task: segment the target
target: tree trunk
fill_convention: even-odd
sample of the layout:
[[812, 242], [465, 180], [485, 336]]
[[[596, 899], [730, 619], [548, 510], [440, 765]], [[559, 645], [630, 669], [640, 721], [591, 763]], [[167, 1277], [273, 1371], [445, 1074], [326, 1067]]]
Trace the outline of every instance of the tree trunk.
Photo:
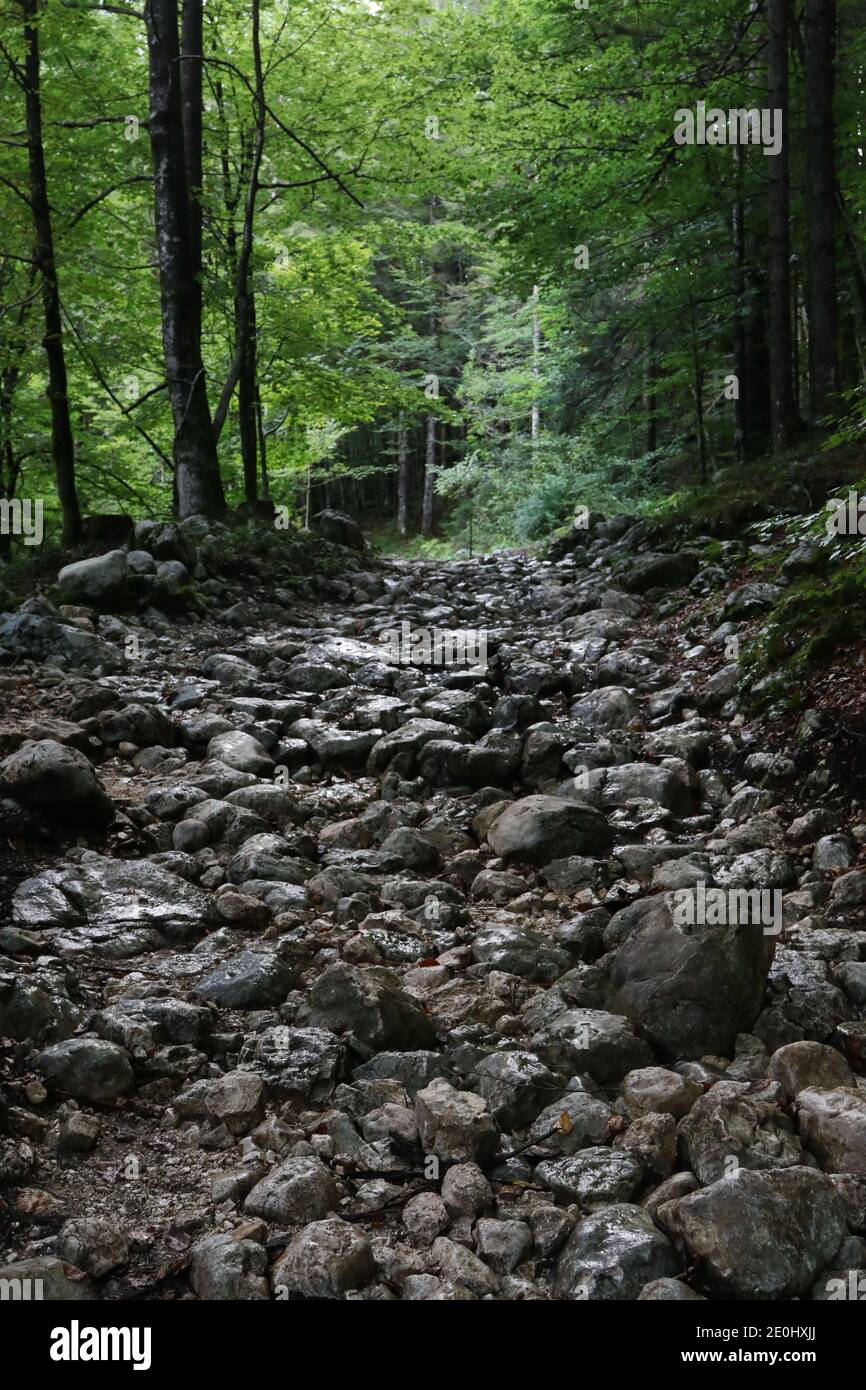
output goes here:
[[743, 190], [743, 153], [740, 146], [734, 144], [735, 191], [732, 212], [732, 244], [734, 264], [734, 295], [733, 358], [736, 392], [734, 399], [734, 438], [736, 461], [741, 464], [745, 461], [748, 447], [748, 361], [747, 340], [745, 217]]
[[411, 483], [410, 472], [411, 460], [405, 424], [401, 415], [397, 435], [398, 472], [397, 522], [399, 534], [404, 537], [408, 535], [409, 524], [410, 489]]
[[202, 93], [203, 71], [202, 55], [203, 47], [203, 0], [182, 0], [180, 74], [185, 167], [188, 192], [191, 257], [196, 287], [201, 300], [202, 244], [202, 216], [201, 193], [203, 176], [202, 169]]
[[238, 385], [238, 403], [240, 439], [243, 471], [245, 500], [251, 505], [258, 499], [258, 435], [256, 415], [256, 396], [257, 392], [256, 373], [255, 308], [251, 295], [243, 295], [241, 304], [242, 322], [235, 328], [243, 347], [242, 365]]
[[434, 487], [436, 472], [436, 416], [432, 414], [427, 416], [426, 427], [426, 445], [424, 482], [422, 508], [422, 534], [426, 537], [432, 536], [434, 527]]
[[531, 328], [532, 332], [532, 374], [535, 381], [536, 396], [532, 403], [531, 412], [531, 437], [534, 441], [540, 433], [540, 406], [537, 393], [539, 389], [540, 377], [540, 364], [541, 342], [540, 323], [538, 310], [539, 294], [539, 287], [535, 285], [532, 292]]
[[656, 387], [658, 372], [656, 357], [657, 347], [657, 334], [651, 331], [648, 337], [644, 376], [643, 406], [645, 425], [645, 454], [653, 455], [658, 447], [658, 426], [657, 411], [658, 401]]
[[261, 473], [261, 497], [266, 500], [270, 498], [270, 488], [267, 461], [267, 444], [260, 390], [257, 382], [256, 384], [255, 403], [256, 427]]
[[769, 331], [771, 422], [773, 446], [778, 452], [792, 444], [795, 432], [795, 417], [793, 401], [790, 266], [790, 190], [788, 148], [789, 131], [788, 90], [788, 53], [790, 0], [767, 0], [768, 44], [768, 103], [782, 127], [781, 148], [777, 154], [766, 156], [769, 184], [768, 217], [769, 252]]
[[178, 0], [146, 0], [145, 11], [149, 57], [150, 135], [155, 201], [155, 223], [161, 294], [162, 331], [167, 381], [174, 425], [175, 510], [182, 517], [200, 513], [216, 517], [226, 510], [209, 405], [201, 349], [201, 293], [196, 278], [196, 261], [185, 146], [178, 29]]
[[255, 83], [255, 125], [248, 161], [248, 171], [239, 252], [236, 253], [237, 239], [233, 223], [236, 199], [229, 210], [231, 220], [229, 246], [234, 268], [234, 337], [233, 356], [214, 417], [214, 433], [218, 441], [234, 389], [238, 385], [238, 408], [245, 497], [248, 504], [256, 501], [258, 476], [256, 406], [258, 386], [255, 295], [250, 274], [258, 184], [264, 148], [266, 110], [264, 76], [261, 52], [259, 0], [253, 0], [251, 10], [251, 38]]
[[694, 307], [692, 302], [691, 309], [691, 327], [693, 370], [693, 394], [695, 405], [695, 415], [699, 449], [700, 475], [701, 482], [705, 484], [707, 477], [707, 446], [703, 402], [704, 370], [701, 364]]
[[831, 398], [839, 384], [838, 357], [838, 311], [836, 257], [836, 186], [833, 106], [835, 71], [836, 0], [805, 0], [805, 102], [807, 133], [807, 168], [808, 196], [806, 200], [809, 272], [807, 290], [807, 304], [809, 328], [809, 412], [814, 423], [827, 413]]
[[81, 534], [81, 517], [75, 479], [75, 453], [68, 394], [68, 382], [62, 328], [61, 305], [57, 275], [43, 142], [38, 23], [38, 0], [22, 0], [25, 45], [24, 76], [31, 209], [36, 243], [34, 257], [41, 279], [45, 334], [43, 339], [48, 371], [48, 388], [51, 416], [51, 451], [61, 509], [64, 544], [76, 544]]

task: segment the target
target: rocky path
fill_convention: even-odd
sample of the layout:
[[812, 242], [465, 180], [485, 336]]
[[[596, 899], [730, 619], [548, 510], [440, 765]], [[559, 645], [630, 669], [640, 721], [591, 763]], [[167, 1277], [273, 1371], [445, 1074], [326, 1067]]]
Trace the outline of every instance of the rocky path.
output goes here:
[[[866, 822], [820, 757], [820, 719], [807, 714], [787, 744], [739, 712], [735, 643], [759, 626], [767, 585], [735, 586], [724, 554], [649, 547], [645, 524], [595, 518], [546, 561], [510, 553], [444, 564], [377, 564], [346, 548], [342, 576], [311, 594], [300, 586], [250, 591], [219, 577], [220, 536], [201, 523], [139, 527], [137, 547], [63, 572], [54, 604], [37, 597], [2, 619], [0, 783], [5, 898], [0, 941], [0, 1279], [42, 1278], [46, 1297], [252, 1299], [308, 1297], [427, 1300], [833, 1299], [866, 1278]], [[405, 665], [398, 642], [457, 628], [473, 636], [469, 662]], [[167, 611], [162, 600], [191, 581], [197, 612]], [[111, 615], [118, 589], [137, 595], [133, 617]]]

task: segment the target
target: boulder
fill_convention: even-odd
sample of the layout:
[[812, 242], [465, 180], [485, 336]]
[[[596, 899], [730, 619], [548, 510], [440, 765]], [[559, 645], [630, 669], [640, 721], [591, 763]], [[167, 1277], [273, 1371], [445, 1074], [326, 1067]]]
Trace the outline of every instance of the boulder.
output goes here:
[[604, 817], [590, 806], [545, 795], [533, 795], [510, 804], [494, 821], [488, 832], [488, 841], [497, 856], [541, 864], [572, 855], [588, 855], [603, 854], [612, 845], [613, 834]]
[[0, 792], [43, 817], [56, 822], [103, 828], [114, 819], [114, 807], [85, 755], [52, 739], [35, 741], [28, 740], [0, 766]]
[[611, 974], [610, 1007], [627, 1016], [660, 1055], [669, 1059], [698, 1058], [706, 1054], [732, 1055], [737, 1034], [750, 1031], [760, 1011], [773, 952], [773, 938], [763, 934], [761, 925], [749, 923], [681, 927], [676, 925], [664, 897], [658, 897], [617, 952]]
[[57, 582], [64, 601], [68, 603], [97, 606], [106, 606], [120, 599], [125, 591], [127, 576], [127, 556], [124, 550], [116, 549], [99, 556], [75, 562], [64, 567], [59, 572]]
[[684, 1242], [691, 1262], [698, 1264], [701, 1277], [713, 1294], [730, 1299], [763, 1300], [803, 1298], [820, 1270], [831, 1261], [847, 1232], [844, 1211], [830, 1179], [804, 1166], [777, 1172], [740, 1172], [660, 1208], [660, 1218]]
[[393, 1048], [409, 1051], [430, 1047], [435, 1040], [434, 1028], [419, 1003], [400, 987], [397, 977], [389, 970], [373, 966], [359, 967], [338, 963], [327, 968], [313, 984], [304, 1013], [303, 1022], [314, 1028], [326, 1028], [335, 1033], [349, 1033], [378, 1050]]

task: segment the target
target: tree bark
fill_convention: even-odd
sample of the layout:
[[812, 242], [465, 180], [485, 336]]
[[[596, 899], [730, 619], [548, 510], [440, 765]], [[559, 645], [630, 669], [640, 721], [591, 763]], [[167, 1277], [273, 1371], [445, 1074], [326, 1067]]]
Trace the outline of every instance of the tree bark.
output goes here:
[[658, 374], [658, 368], [656, 359], [657, 347], [657, 334], [651, 330], [648, 336], [644, 375], [643, 406], [645, 426], [645, 453], [650, 455], [655, 453], [658, 445], [658, 425], [657, 410], [658, 402], [656, 386]]
[[732, 212], [732, 245], [734, 265], [734, 295], [733, 358], [736, 392], [734, 400], [734, 436], [736, 460], [739, 464], [745, 462], [748, 446], [748, 339], [747, 334], [745, 212], [743, 192], [743, 153], [741, 147], [734, 145], [733, 150], [735, 173], [735, 188]]
[[[230, 250], [234, 261], [234, 337], [233, 356], [214, 417], [214, 438], [219, 439], [234, 389], [238, 387], [239, 430], [246, 502], [251, 503], [257, 499], [258, 478], [256, 404], [258, 381], [255, 295], [250, 274], [258, 184], [264, 148], [266, 112], [265, 105], [264, 72], [261, 53], [259, 0], [253, 0], [251, 11], [251, 41], [255, 78], [254, 128], [248, 160], [248, 173], [239, 251], [235, 253], [237, 240], [233, 225], [229, 237]], [[233, 222], [236, 199], [229, 211]], [[226, 167], [228, 157], [226, 152], [223, 163]]]
[[781, 113], [782, 133], [781, 148], [776, 155], [763, 156], [768, 164], [769, 192], [768, 209], [769, 273], [769, 334], [771, 427], [774, 450], [783, 450], [792, 443], [795, 433], [795, 416], [793, 398], [790, 263], [790, 189], [788, 147], [789, 128], [788, 93], [789, 88], [788, 59], [790, 0], [767, 0], [768, 46], [768, 103], [772, 111]]
[[226, 508], [209, 405], [201, 346], [201, 292], [196, 277], [196, 259], [187, 156], [185, 146], [180, 51], [178, 28], [178, 0], [146, 0], [145, 9], [149, 58], [150, 136], [155, 198], [155, 222], [161, 298], [162, 331], [167, 381], [174, 425], [175, 511], [182, 517], [200, 513], [213, 516], [223, 514]]
[[694, 307], [692, 302], [691, 307], [691, 328], [693, 371], [693, 395], [695, 406], [695, 417], [699, 448], [700, 480], [705, 484], [707, 477], [707, 446], [703, 402], [704, 369], [701, 364]]
[[185, 165], [188, 193], [191, 257], [197, 292], [201, 300], [202, 246], [202, 212], [201, 195], [203, 176], [202, 124], [203, 42], [203, 0], [182, 0], [180, 77]]
[[422, 534], [426, 537], [432, 536], [434, 528], [434, 487], [436, 472], [436, 416], [431, 414], [427, 416], [426, 427], [426, 444], [424, 481], [422, 505]]
[[81, 517], [75, 478], [75, 452], [68, 393], [68, 380], [62, 326], [61, 309], [43, 143], [38, 22], [39, 0], [22, 0], [25, 45], [24, 82], [29, 170], [30, 202], [36, 243], [34, 257], [41, 279], [45, 334], [43, 339], [48, 371], [48, 393], [51, 416], [51, 451], [61, 509], [64, 544], [76, 544], [81, 534]]
[[535, 383], [535, 390], [536, 394], [531, 407], [531, 436], [533, 440], [537, 439], [540, 432], [540, 405], [537, 393], [539, 388], [540, 374], [541, 334], [538, 308], [539, 298], [539, 287], [535, 285], [532, 292], [531, 324], [532, 340], [532, 373]]
[[805, 92], [808, 196], [806, 200], [809, 271], [807, 289], [807, 308], [809, 327], [809, 414], [814, 423], [827, 413], [832, 397], [839, 385], [837, 269], [836, 264], [836, 189], [834, 119], [836, 0], [805, 0]]
[[398, 424], [397, 440], [398, 464], [398, 480], [397, 518], [399, 535], [408, 536], [409, 526], [410, 489], [411, 482], [410, 473], [411, 460], [408, 446], [407, 431], [402, 415]]
[[236, 332], [240, 338], [243, 350], [241, 370], [238, 385], [238, 412], [245, 499], [248, 504], [256, 503], [259, 492], [258, 461], [258, 433], [256, 415], [256, 355], [255, 306], [251, 294], [245, 294], [237, 308]]

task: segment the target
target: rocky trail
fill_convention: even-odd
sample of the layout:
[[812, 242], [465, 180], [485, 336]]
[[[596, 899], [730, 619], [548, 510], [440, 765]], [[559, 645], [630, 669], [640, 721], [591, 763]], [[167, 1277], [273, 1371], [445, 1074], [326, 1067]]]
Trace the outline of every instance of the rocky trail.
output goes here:
[[[326, 514], [310, 552], [331, 557], [327, 577], [224, 572], [225, 537], [206, 521], [138, 525], [133, 546], [69, 566], [53, 589], [0, 616], [0, 873], [0, 1279], [42, 1279], [46, 1298], [75, 1299], [659, 1300], [835, 1298], [866, 1265], [866, 811], [839, 779], [832, 755], [839, 732], [815, 709], [780, 729], [741, 710], [730, 640], [758, 634], [772, 586], [751, 578], [743, 545], [674, 547], [639, 521], [596, 517], [541, 558], [512, 552], [442, 563], [374, 560], [349, 522]], [[487, 663], [387, 660], [399, 638], [456, 629], [482, 635]]]

